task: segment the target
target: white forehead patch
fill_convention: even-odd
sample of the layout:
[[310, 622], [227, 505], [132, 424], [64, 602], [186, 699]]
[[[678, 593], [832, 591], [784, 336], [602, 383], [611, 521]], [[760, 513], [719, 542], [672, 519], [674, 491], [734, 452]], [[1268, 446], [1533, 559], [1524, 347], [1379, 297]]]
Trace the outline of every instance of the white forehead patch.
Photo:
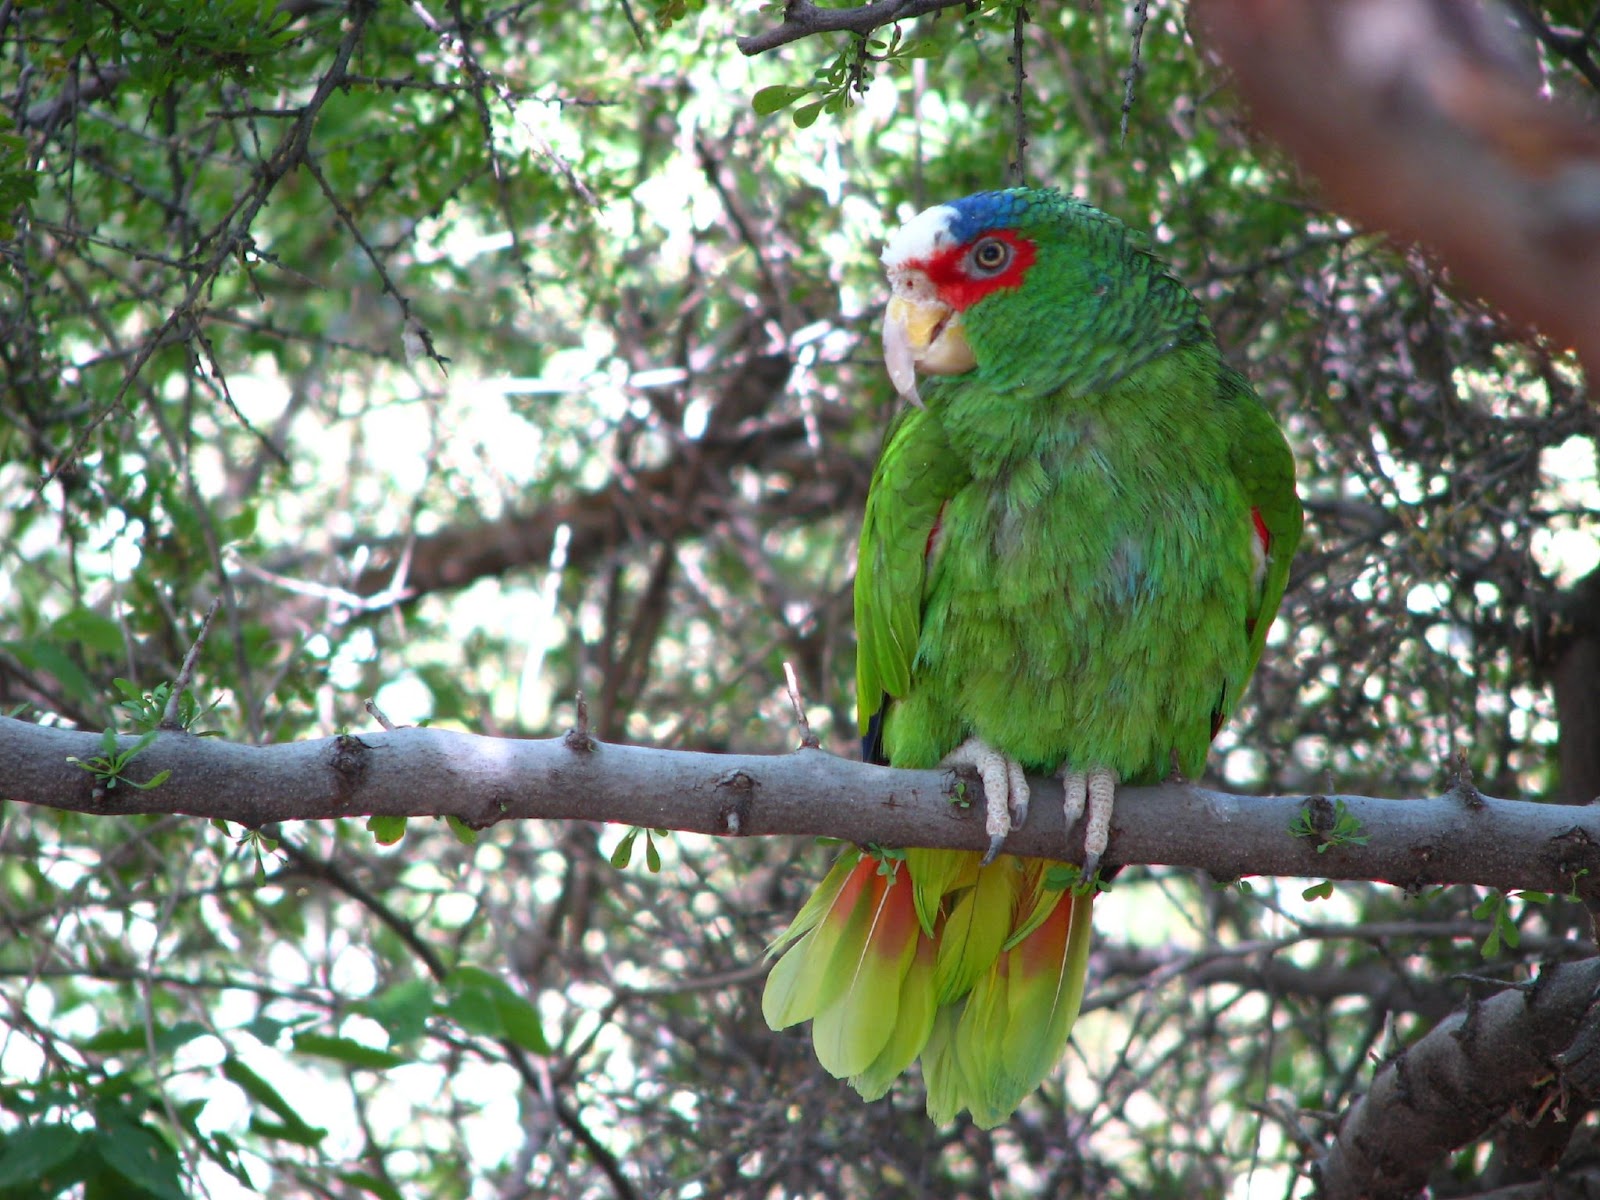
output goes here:
[[954, 240], [949, 231], [950, 222], [958, 215], [952, 206], [940, 205], [925, 210], [909, 220], [892, 233], [886, 243], [881, 260], [887, 268], [893, 269], [908, 262], [922, 260], [953, 244]]

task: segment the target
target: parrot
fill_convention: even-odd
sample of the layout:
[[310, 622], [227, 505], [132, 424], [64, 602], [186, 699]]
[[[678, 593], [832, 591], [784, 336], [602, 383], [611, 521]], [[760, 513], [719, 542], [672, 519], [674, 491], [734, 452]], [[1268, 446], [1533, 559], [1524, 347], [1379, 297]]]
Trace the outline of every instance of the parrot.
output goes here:
[[[847, 848], [773, 947], [762, 1012], [775, 1031], [809, 1020], [820, 1065], [874, 1101], [920, 1059], [928, 1116], [943, 1125], [965, 1111], [983, 1129], [1004, 1123], [1060, 1062], [1085, 991], [1093, 905], [1118, 787], [1200, 776], [1212, 742], [1258, 665], [1303, 526], [1292, 452], [1275, 418], [1244, 377], [1225, 361], [1198, 301], [1142, 240], [1117, 219], [1053, 188], [989, 190], [926, 209], [889, 235], [882, 256], [890, 290], [883, 328], [884, 366], [904, 404], [890, 425], [865, 501], [854, 588], [858, 714], [866, 759], [898, 768], [970, 768], [982, 782], [987, 850]], [[1028, 773], [1062, 779], [1068, 833], [1084, 822], [1082, 868], [1000, 852], [1029, 809]]]

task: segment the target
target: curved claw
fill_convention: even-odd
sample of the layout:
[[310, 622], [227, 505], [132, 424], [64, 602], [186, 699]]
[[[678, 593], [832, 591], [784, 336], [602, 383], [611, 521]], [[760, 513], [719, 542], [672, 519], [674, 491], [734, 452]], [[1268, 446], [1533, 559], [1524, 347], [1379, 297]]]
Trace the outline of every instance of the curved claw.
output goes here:
[[969, 739], [943, 759], [944, 766], [968, 766], [976, 769], [984, 785], [986, 808], [985, 830], [991, 840], [983, 861], [986, 866], [996, 857], [1009, 833], [1023, 822], [1028, 811], [1030, 794], [1025, 774], [1020, 764], [975, 737]]
[[1069, 831], [1079, 818], [1087, 813], [1084, 838], [1083, 879], [1092, 879], [1098, 870], [1108, 842], [1117, 780], [1115, 773], [1105, 767], [1095, 767], [1087, 772], [1064, 770], [1062, 774], [1064, 789], [1064, 814]]

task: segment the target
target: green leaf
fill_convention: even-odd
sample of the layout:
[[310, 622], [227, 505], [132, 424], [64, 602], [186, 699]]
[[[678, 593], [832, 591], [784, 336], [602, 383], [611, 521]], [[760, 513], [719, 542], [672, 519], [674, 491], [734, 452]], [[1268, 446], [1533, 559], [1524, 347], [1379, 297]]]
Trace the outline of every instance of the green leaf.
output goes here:
[[1314, 900], [1322, 900], [1330, 898], [1333, 893], [1333, 884], [1331, 880], [1325, 880], [1320, 883], [1304, 889], [1302, 893], [1302, 898], [1309, 901]]
[[82, 645], [101, 654], [120, 655], [124, 652], [124, 639], [122, 631], [116, 622], [88, 609], [75, 608], [56, 620], [51, 627], [52, 636], [61, 643]]
[[251, 1128], [267, 1136], [278, 1137], [303, 1145], [312, 1146], [317, 1144], [326, 1136], [327, 1130], [308, 1125], [276, 1089], [235, 1056], [229, 1055], [222, 1065], [222, 1076], [243, 1089], [253, 1100], [283, 1120], [281, 1125], [265, 1122], [253, 1117], [250, 1123]]
[[652, 836], [647, 833], [646, 838], [646, 865], [649, 872], [654, 873], [659, 873], [662, 865], [660, 855]]
[[107, 1166], [124, 1180], [160, 1200], [185, 1200], [180, 1173], [181, 1166], [177, 1154], [169, 1143], [145, 1125], [134, 1123], [118, 1110], [102, 1116], [97, 1123], [96, 1150]]
[[446, 814], [447, 824], [459, 842], [464, 845], [471, 846], [476, 844], [479, 837], [478, 831], [470, 827], [458, 816], [451, 814]]
[[405, 834], [408, 818], [401, 816], [374, 816], [369, 818], [365, 827], [373, 833], [376, 841], [381, 845], [392, 845], [398, 843]]
[[386, 1050], [370, 1047], [346, 1037], [303, 1032], [293, 1036], [293, 1048], [295, 1052], [329, 1059], [362, 1069], [384, 1070], [411, 1062], [411, 1058]]
[[484, 991], [467, 989], [453, 993], [442, 1009], [460, 1028], [470, 1034], [498, 1039], [506, 1035], [494, 997]]
[[618, 844], [610, 857], [610, 865], [617, 869], [624, 869], [630, 864], [634, 842], [640, 830], [636, 827], [628, 832]]
[[543, 1033], [541, 1019], [532, 1004], [520, 996], [510, 994], [497, 997], [497, 1010], [507, 1038], [520, 1047], [534, 1054], [549, 1055], [554, 1051]]
[[[133, 1050], [144, 1052], [148, 1046], [145, 1025], [139, 1024], [103, 1029], [81, 1044], [83, 1049], [97, 1054], [115, 1054]], [[205, 1025], [192, 1021], [184, 1021], [170, 1026], [156, 1025], [154, 1029], [154, 1046], [157, 1054], [165, 1055], [209, 1032]]]
[[807, 128], [815, 123], [827, 102], [823, 100], [818, 100], [796, 109], [792, 115], [793, 123], [799, 128]]
[[813, 88], [805, 86], [783, 85], [773, 85], [759, 89], [752, 97], [751, 103], [755, 113], [762, 115], [769, 115], [787, 107], [800, 98], [811, 93]]
[[1500, 935], [1498, 925], [1484, 941], [1480, 951], [1482, 957], [1486, 959], [1495, 957], [1499, 953], [1500, 945]]
[[0, 1139], [0, 1190], [26, 1183], [50, 1188], [40, 1192], [40, 1196], [53, 1196], [82, 1174], [59, 1169], [83, 1149], [87, 1135], [64, 1124], [29, 1124]]
[[504, 1038], [533, 1053], [548, 1054], [553, 1051], [542, 1030], [542, 1023], [534, 1006], [514, 991], [504, 980], [481, 968], [463, 965], [445, 977], [444, 987], [450, 997], [441, 1010], [466, 1031], [481, 1036]]
[[381, 1178], [364, 1172], [354, 1171], [344, 1171], [337, 1174], [339, 1180], [353, 1187], [384, 1200], [404, 1200], [402, 1193], [392, 1184]]
[[1057, 864], [1046, 869], [1042, 882], [1044, 889], [1052, 891], [1061, 891], [1073, 887], [1081, 881], [1082, 869], [1074, 864]]
[[97, 690], [95, 685], [77, 664], [60, 648], [47, 642], [36, 641], [0, 643], [0, 648], [8, 650], [26, 667], [42, 672], [53, 679], [72, 698], [87, 705], [95, 703]]
[[388, 1034], [391, 1045], [413, 1041], [425, 1032], [427, 1019], [434, 1013], [435, 991], [433, 983], [426, 979], [415, 979], [391, 986], [355, 1006], [357, 1011], [379, 1023]]
[[311, 1148], [317, 1147], [328, 1133], [325, 1129], [310, 1126], [303, 1122], [299, 1121], [281, 1123], [267, 1120], [258, 1116], [252, 1116], [248, 1124], [249, 1130], [260, 1137], [280, 1140]]

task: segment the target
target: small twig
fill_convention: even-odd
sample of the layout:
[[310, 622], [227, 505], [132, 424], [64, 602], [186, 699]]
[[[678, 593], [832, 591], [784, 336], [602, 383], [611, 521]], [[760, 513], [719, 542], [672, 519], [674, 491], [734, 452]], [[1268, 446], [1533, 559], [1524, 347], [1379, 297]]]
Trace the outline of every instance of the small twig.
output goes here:
[[1024, 186], [1026, 182], [1025, 160], [1028, 143], [1025, 98], [1025, 87], [1026, 75], [1024, 53], [1024, 31], [1030, 17], [1025, 7], [1019, 6], [1015, 11], [1012, 54], [1010, 60], [1014, 73], [1014, 83], [1012, 97], [1014, 108], [1014, 129], [1015, 156], [1010, 165], [1011, 183], [1015, 186]]
[[211, 603], [196, 637], [184, 659], [165, 704], [159, 726], [163, 730], [180, 731], [184, 728], [179, 717], [179, 706], [182, 695], [190, 687], [199, 655], [213, 620], [223, 601], [218, 597]]
[[354, 612], [373, 612], [389, 608], [412, 596], [407, 589], [407, 580], [416, 540], [414, 533], [408, 534], [388, 584], [377, 591], [364, 595], [344, 587], [294, 579], [273, 572], [256, 564], [243, 560], [238, 561], [239, 571], [292, 594], [312, 597]]
[[[214, 382], [214, 387], [232, 414], [280, 466], [288, 469], [291, 465], [287, 455], [272, 442], [269, 437], [257, 429], [238, 406], [231, 392], [224, 369], [209, 338], [198, 321], [191, 316], [188, 321], [188, 339], [203, 353], [209, 368], [210, 379]], [[197, 371], [204, 379], [204, 373]]]
[[576, 711], [575, 725], [565, 736], [564, 742], [567, 748], [575, 752], [588, 753], [596, 749], [597, 744], [590, 732], [590, 722], [587, 702], [582, 692], [578, 692], [575, 697]]
[[1248, 1104], [1248, 1108], [1275, 1123], [1308, 1159], [1313, 1159], [1323, 1151], [1323, 1143], [1310, 1134], [1300, 1123], [1301, 1109], [1289, 1102], [1268, 1097], [1262, 1101]]
[[393, 282], [383, 258], [367, 240], [357, 224], [354, 215], [335, 191], [312, 155], [305, 154], [301, 163], [322, 192], [338, 219], [364, 254], [378, 276], [383, 291], [394, 299], [402, 315], [402, 345], [405, 358], [408, 363], [424, 355], [434, 361], [443, 374], [448, 374], [448, 359], [438, 352], [427, 329], [414, 314], [408, 299]]
[[377, 721], [384, 730], [392, 732], [398, 728], [376, 704], [374, 700], [368, 698], [364, 703], [364, 710]]
[[644, 31], [635, 12], [629, 0], [622, 0], [621, 8], [633, 34], [638, 48], [642, 51], [648, 51], [648, 45]]
[[820, 742], [812, 730], [804, 706], [803, 699], [792, 663], [786, 660], [783, 664], [787, 692], [802, 735], [801, 746], [807, 749], [820, 749]]
[[1136, 82], [1140, 70], [1142, 37], [1148, 18], [1148, 0], [1135, 0], [1132, 10], [1134, 21], [1131, 33], [1131, 55], [1125, 77], [1124, 97], [1121, 112], [1120, 135], [1120, 145], [1126, 146], [1129, 117], [1133, 105]]
[[1482, 795], [1476, 786], [1472, 769], [1465, 750], [1459, 748], [1451, 760], [1450, 769], [1448, 794], [1455, 796], [1468, 808], [1482, 808], [1484, 804]]
[[[540, 154], [553, 164], [582, 202], [594, 209], [600, 208], [600, 201], [578, 174], [576, 170], [541, 133], [518, 115], [515, 94], [480, 63], [466, 37], [466, 22], [458, 0], [452, 5], [457, 17], [458, 31], [448, 30], [431, 14], [421, 0], [412, 0], [411, 9], [439, 40], [440, 48], [472, 79], [480, 108], [480, 120], [485, 122], [485, 132], [490, 132], [487, 109], [482, 100], [482, 92], [489, 91], [507, 108], [524, 133], [536, 146]], [[486, 144], [495, 170], [493, 143], [491, 138]]]

